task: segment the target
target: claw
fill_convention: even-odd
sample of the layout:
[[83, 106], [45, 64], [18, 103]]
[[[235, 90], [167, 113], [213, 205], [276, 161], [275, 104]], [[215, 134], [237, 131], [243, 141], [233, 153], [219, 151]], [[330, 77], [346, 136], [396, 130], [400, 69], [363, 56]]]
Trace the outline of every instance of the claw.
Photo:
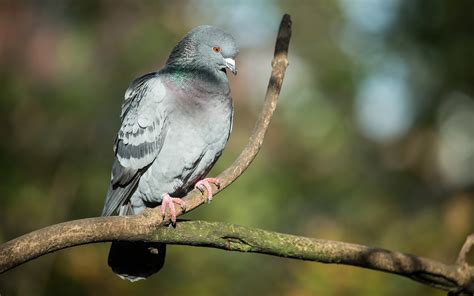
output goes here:
[[182, 199], [178, 198], [171, 197], [169, 194], [165, 193], [162, 197], [161, 213], [163, 217], [165, 216], [166, 212], [166, 208], [169, 208], [171, 217], [172, 224], [176, 224], [176, 209], [174, 204], [178, 204], [182, 209], [185, 209], [186, 205], [184, 201]]
[[213, 194], [211, 185], [209, 184], [214, 184], [218, 187], [216, 188], [220, 188], [220, 180], [217, 178], [206, 178], [204, 179], [199, 181], [195, 184], [195, 188], [199, 190], [204, 194], [205, 189], [206, 190], [208, 194], [207, 199], [208, 197], [208, 202], [211, 202], [213, 198]]

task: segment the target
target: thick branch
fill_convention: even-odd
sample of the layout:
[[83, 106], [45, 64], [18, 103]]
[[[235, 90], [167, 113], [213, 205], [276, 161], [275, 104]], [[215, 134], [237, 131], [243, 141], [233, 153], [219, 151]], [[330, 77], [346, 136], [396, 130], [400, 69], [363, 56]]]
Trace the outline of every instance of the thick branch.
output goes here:
[[[158, 226], [170, 223], [169, 215], [163, 218], [161, 214], [161, 206], [153, 209], [147, 209], [140, 215], [125, 217], [104, 217], [76, 220], [50, 226], [19, 237], [0, 246], [0, 274], [14, 267], [48, 253], [69, 247], [89, 243], [120, 240], [139, 240], [154, 232]], [[272, 71], [263, 108], [247, 145], [233, 164], [217, 177], [221, 180], [220, 188], [213, 187], [214, 194], [220, 192], [238, 178], [250, 164], [257, 154], [261, 147], [263, 139], [275, 109], [286, 69], [288, 65], [287, 55], [291, 32], [291, 20], [289, 15], [284, 15], [278, 33], [274, 57], [272, 63]], [[186, 211], [188, 212], [206, 202], [207, 197], [198, 190], [192, 190], [184, 199], [186, 203]], [[177, 209], [177, 216], [184, 213], [182, 209]]]
[[[197, 221], [184, 221], [177, 223], [176, 229], [161, 227], [150, 237], [150, 241], [158, 241], [173, 244], [188, 245], [210, 247], [234, 251], [259, 253], [283, 257], [333, 264], [340, 264], [356, 266], [401, 275], [431, 286], [451, 292], [465, 292], [474, 293], [474, 267], [466, 265], [448, 265], [429, 259], [387, 250], [349, 243], [311, 238], [273, 232], [224, 223]], [[462, 250], [466, 250], [466, 245], [471, 244], [474, 234], [469, 236]]]

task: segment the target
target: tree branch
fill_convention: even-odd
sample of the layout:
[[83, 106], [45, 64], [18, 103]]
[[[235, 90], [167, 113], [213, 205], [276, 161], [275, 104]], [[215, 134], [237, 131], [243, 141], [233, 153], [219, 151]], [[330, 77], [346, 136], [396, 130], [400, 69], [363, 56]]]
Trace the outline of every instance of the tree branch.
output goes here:
[[[457, 262], [453, 265], [447, 265], [430, 259], [379, 248], [375, 248], [356, 244], [311, 238], [280, 233], [219, 222], [191, 221], [179, 221], [175, 229], [163, 227], [157, 228], [155, 232], [148, 240], [173, 244], [209, 247], [233, 251], [258, 253], [303, 260], [314, 261], [322, 263], [350, 265], [401, 275], [430, 286], [452, 292], [465, 292], [474, 293], [474, 267], [468, 266], [466, 262]], [[460, 253], [466, 255], [468, 249], [474, 242], [474, 234], [467, 237], [467, 239]]]
[[[159, 207], [144, 211], [141, 215], [122, 217], [105, 217], [82, 219], [54, 225], [32, 232], [0, 245], [0, 273], [43, 255], [69, 247], [97, 242], [121, 241], [145, 241], [218, 248], [233, 251], [261, 253], [276, 256], [334, 264], [350, 265], [397, 274], [434, 287], [448, 291], [453, 295], [459, 295], [463, 293], [474, 293], [474, 267], [468, 265], [466, 257], [474, 243], [474, 234], [469, 236], [459, 254], [456, 264], [448, 265], [429, 259], [383, 249], [348, 243], [310, 238], [272, 232], [224, 223], [196, 221], [179, 221], [175, 228], [159, 227], [170, 223], [169, 215], [162, 219]], [[238, 178], [254, 159], [259, 150], [276, 106], [288, 62], [287, 57], [289, 41], [291, 36], [291, 21], [289, 15], [285, 15], [282, 20], [277, 39], [274, 58], [272, 62], [272, 71], [263, 108], [248, 144], [233, 164], [217, 177], [221, 179], [221, 188], [213, 187], [214, 194], [220, 192]], [[206, 202], [206, 196], [195, 189], [185, 197], [187, 212]], [[182, 215], [183, 211], [179, 210], [177, 214]]]

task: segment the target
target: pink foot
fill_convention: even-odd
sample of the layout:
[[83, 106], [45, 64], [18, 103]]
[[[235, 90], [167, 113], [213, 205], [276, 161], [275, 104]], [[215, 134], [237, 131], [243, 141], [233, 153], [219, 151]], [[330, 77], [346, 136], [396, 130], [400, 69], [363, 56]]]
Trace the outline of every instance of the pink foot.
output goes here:
[[220, 185], [220, 180], [217, 178], [206, 178], [204, 179], [199, 181], [195, 184], [195, 188], [199, 190], [203, 193], [205, 188], [208, 194], [208, 200], [209, 202], [212, 201], [213, 197], [212, 189], [210, 184], [215, 184], [219, 189]]
[[171, 197], [169, 194], [165, 193], [162, 197], [161, 212], [163, 216], [164, 217], [166, 213], [166, 208], [170, 208], [171, 220], [174, 225], [176, 222], [176, 212], [175, 205], [173, 204], [178, 204], [180, 207], [184, 209], [186, 205], [184, 201], [182, 199], [178, 198]]

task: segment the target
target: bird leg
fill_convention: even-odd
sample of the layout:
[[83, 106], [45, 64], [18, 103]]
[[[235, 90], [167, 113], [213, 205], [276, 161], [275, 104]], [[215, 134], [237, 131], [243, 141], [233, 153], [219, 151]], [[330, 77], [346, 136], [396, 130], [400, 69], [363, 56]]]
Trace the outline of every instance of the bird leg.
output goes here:
[[178, 204], [180, 207], [184, 209], [186, 205], [184, 201], [180, 198], [176, 198], [172, 197], [167, 193], [166, 193], [162, 195], [161, 211], [162, 215], [164, 218], [166, 212], [166, 208], [170, 208], [171, 219], [172, 223], [176, 225], [176, 212], [175, 205], [173, 204]]
[[198, 181], [195, 185], [195, 189], [199, 189], [203, 194], [205, 189], [206, 190], [208, 195], [208, 202], [211, 202], [213, 197], [212, 189], [210, 185], [211, 184], [215, 184], [219, 189], [220, 185], [220, 180], [217, 178], [205, 178], [205, 179]]

